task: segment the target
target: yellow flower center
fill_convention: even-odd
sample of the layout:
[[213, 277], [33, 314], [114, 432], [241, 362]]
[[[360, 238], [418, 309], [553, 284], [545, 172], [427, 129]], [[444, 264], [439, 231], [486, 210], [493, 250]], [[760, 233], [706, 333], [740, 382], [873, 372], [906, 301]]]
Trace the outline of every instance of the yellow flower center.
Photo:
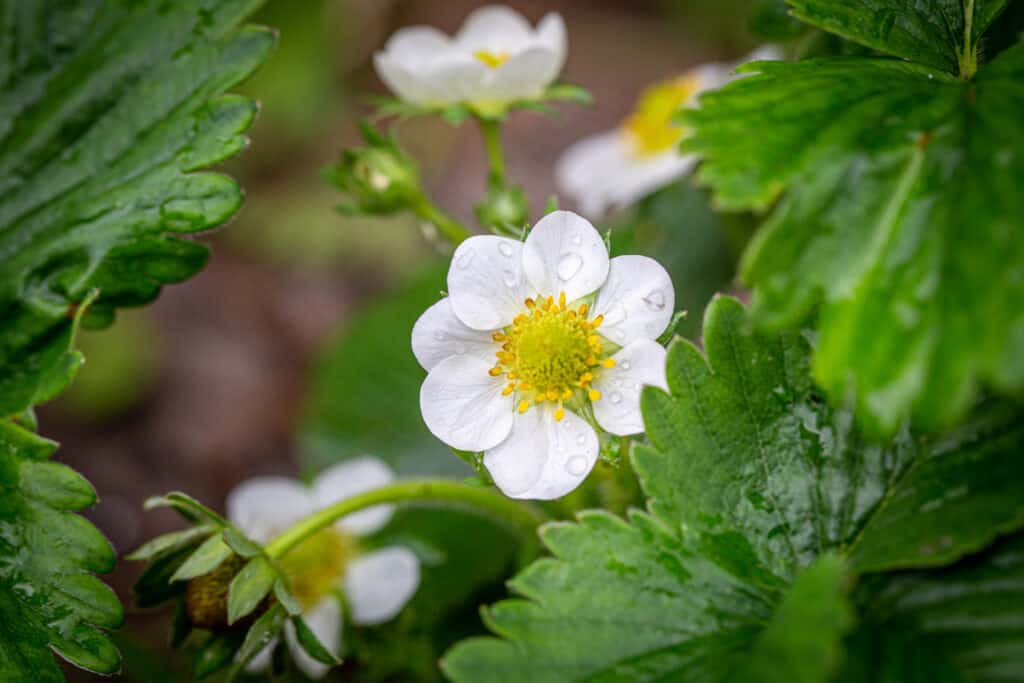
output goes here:
[[540, 404], [547, 401], [557, 405], [554, 416], [557, 422], [564, 418], [565, 412], [562, 404], [573, 397], [577, 391], [585, 391], [592, 402], [600, 399], [600, 392], [590, 387], [600, 367], [613, 368], [616, 362], [604, 355], [602, 339], [596, 332], [602, 321], [602, 315], [590, 320], [586, 318], [588, 307], [585, 303], [574, 309], [567, 307], [564, 291], [555, 302], [553, 296], [539, 302], [530, 299], [524, 301], [529, 313], [519, 314], [510, 326], [493, 335], [494, 340], [502, 344], [501, 350], [496, 353], [499, 362], [489, 371], [493, 377], [504, 375], [509, 379], [502, 395], [518, 392], [518, 412], [525, 412], [534, 403]]
[[498, 68], [508, 60], [510, 56], [509, 52], [505, 51], [497, 52], [493, 52], [485, 50], [480, 50], [473, 53], [476, 58], [490, 68]]
[[685, 76], [663, 83], [654, 85], [644, 91], [634, 112], [621, 125], [628, 135], [635, 154], [640, 157], [657, 155], [671, 148], [681, 140], [685, 131], [674, 123], [673, 119], [678, 110], [698, 92], [699, 80], [692, 76]]
[[355, 550], [353, 539], [333, 528], [328, 527], [309, 537], [281, 558], [280, 565], [289, 578], [292, 590], [302, 605], [307, 609], [313, 607], [335, 588]]

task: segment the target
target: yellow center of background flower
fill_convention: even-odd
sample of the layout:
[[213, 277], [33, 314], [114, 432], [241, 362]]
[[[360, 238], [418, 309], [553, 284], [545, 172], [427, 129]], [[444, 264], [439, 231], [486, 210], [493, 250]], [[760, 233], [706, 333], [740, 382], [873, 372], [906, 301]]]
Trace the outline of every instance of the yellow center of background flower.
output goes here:
[[492, 52], [484, 50], [480, 50], [473, 53], [475, 57], [486, 65], [491, 68], [498, 68], [508, 60], [510, 55], [507, 51], [498, 52]]
[[292, 590], [304, 608], [312, 608], [336, 587], [354, 553], [354, 543], [352, 538], [330, 527], [313, 534], [280, 559], [280, 566], [290, 579]]
[[499, 363], [489, 372], [495, 377], [505, 375], [509, 381], [502, 395], [518, 392], [518, 411], [525, 412], [534, 403], [550, 402], [556, 404], [555, 419], [560, 421], [565, 415], [562, 403], [572, 398], [577, 391], [586, 391], [592, 401], [600, 400], [600, 393], [590, 388], [595, 372], [602, 368], [614, 367], [614, 360], [604, 357], [601, 338], [596, 332], [602, 321], [602, 315], [587, 321], [587, 303], [571, 310], [567, 306], [564, 291], [556, 302], [552, 296], [538, 303], [531, 299], [524, 301], [529, 312], [518, 315], [510, 326], [492, 336], [503, 346], [496, 354]]
[[635, 154], [640, 157], [653, 156], [669, 150], [681, 140], [684, 134], [684, 129], [674, 124], [673, 120], [676, 114], [682, 107], [698, 90], [698, 80], [691, 76], [686, 76], [652, 86], [645, 90], [640, 99], [634, 112], [622, 124], [623, 129], [627, 132]]

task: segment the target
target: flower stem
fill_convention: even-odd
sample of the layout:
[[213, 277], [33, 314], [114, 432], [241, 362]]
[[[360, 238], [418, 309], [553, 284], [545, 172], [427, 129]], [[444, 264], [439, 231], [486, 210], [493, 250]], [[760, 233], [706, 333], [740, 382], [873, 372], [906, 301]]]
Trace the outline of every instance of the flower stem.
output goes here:
[[516, 502], [492, 490], [443, 479], [422, 479], [401, 481], [345, 499], [309, 515], [275, 538], [264, 549], [271, 559], [279, 559], [302, 541], [345, 516], [376, 505], [406, 502], [417, 503], [434, 503], [479, 514], [495, 521], [523, 537], [525, 551], [532, 555], [536, 548], [536, 528], [547, 519], [541, 512], [531, 505]]
[[977, 47], [973, 41], [973, 28], [974, 0], [966, 0], [966, 4], [964, 8], [964, 28], [963, 45], [961, 53], [959, 57], [960, 77], [965, 80], [971, 79], [977, 71]]
[[469, 237], [470, 233], [462, 224], [448, 216], [433, 204], [425, 196], [421, 196], [420, 200], [409, 207], [417, 216], [429, 222], [435, 226], [440, 234], [444, 236], [452, 245], [456, 246]]
[[493, 186], [501, 186], [505, 184], [505, 163], [500, 132], [500, 121], [492, 119], [478, 118], [479, 123], [489, 163], [489, 183]]

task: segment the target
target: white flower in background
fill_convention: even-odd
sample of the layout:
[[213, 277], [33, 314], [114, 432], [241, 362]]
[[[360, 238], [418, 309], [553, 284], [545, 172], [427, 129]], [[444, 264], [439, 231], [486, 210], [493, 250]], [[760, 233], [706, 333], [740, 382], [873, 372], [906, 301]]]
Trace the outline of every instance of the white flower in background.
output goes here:
[[643, 92], [634, 111], [616, 129], [585, 138], [573, 144], [561, 157], [556, 167], [556, 180], [561, 189], [575, 200], [584, 214], [596, 219], [610, 208], [627, 206], [691, 171], [700, 160], [693, 155], [680, 155], [678, 145], [687, 132], [674, 123], [674, 117], [681, 108], [695, 105], [701, 93], [721, 87], [737, 76], [733, 73], [738, 65], [749, 61], [782, 59], [781, 53], [775, 47], [764, 47], [735, 63], [718, 63], [699, 66], [679, 77], [653, 85]]
[[[392, 507], [381, 505], [349, 515], [305, 540], [281, 558], [280, 565], [289, 575], [294, 593], [304, 607], [303, 618], [325, 647], [338, 657], [341, 651], [343, 618], [341, 595], [353, 624], [381, 624], [395, 617], [415, 593], [420, 580], [420, 566], [416, 555], [406, 548], [397, 546], [362, 552], [358, 538], [377, 531], [387, 523], [393, 511]], [[376, 458], [362, 457], [341, 463], [322, 472], [309, 488], [294, 479], [279, 477], [259, 477], [243, 482], [229, 494], [226, 505], [228, 517], [244, 532], [258, 542], [266, 543], [309, 514], [354, 495], [386, 485], [395, 479], [392, 471]], [[312, 678], [321, 678], [329, 667], [311, 658], [297, 642], [294, 627], [288, 621], [285, 636], [296, 663]], [[250, 662], [249, 670], [257, 671], [267, 668], [274, 643]]]
[[456, 449], [484, 453], [484, 463], [499, 488], [512, 498], [555, 499], [575, 489], [592, 469], [598, 457], [599, 440], [590, 420], [614, 435], [630, 435], [644, 431], [639, 405], [643, 385], [665, 387], [665, 349], [654, 340], [667, 328], [674, 311], [674, 291], [668, 272], [654, 260], [637, 254], [610, 259], [603, 239], [589, 222], [574, 213], [556, 210], [538, 222], [524, 242], [490, 235], [469, 237], [455, 251], [447, 280], [449, 296], [428, 309], [415, 324], [412, 335], [413, 354], [429, 373], [421, 388], [421, 410], [430, 432]]
[[539, 96], [561, 71], [567, 52], [566, 29], [561, 16], [555, 13], [545, 15], [535, 30], [518, 12], [503, 6], [488, 6], [474, 11], [452, 39], [433, 27], [418, 26], [401, 29], [389, 39], [384, 49], [375, 54], [374, 61], [378, 75], [399, 98], [411, 103], [427, 107], [466, 103], [480, 109], [500, 108], [509, 102]]

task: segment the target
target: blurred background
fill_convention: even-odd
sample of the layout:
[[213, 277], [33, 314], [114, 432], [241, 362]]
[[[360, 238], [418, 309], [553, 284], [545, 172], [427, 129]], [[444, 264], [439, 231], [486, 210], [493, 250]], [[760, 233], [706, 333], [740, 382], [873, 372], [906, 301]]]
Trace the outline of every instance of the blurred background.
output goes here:
[[[201, 239], [213, 248], [210, 263], [197, 278], [165, 289], [155, 306], [121, 315], [112, 329], [81, 335], [87, 362], [69, 393], [41, 412], [42, 432], [64, 443], [60, 456], [94, 483], [103, 502], [87, 513], [122, 554], [157, 534], [180, 526], [172, 512], [142, 512], [145, 497], [180, 489], [220, 510], [229, 489], [252, 475], [281, 474], [307, 478], [327, 464], [364, 451], [379, 454], [401, 474], [471, 475], [472, 470], [428, 436], [420, 423], [416, 396], [424, 374], [411, 356], [408, 336], [412, 323], [443, 287], [445, 260], [424, 238], [412, 217], [377, 219], [342, 216], [333, 209], [342, 197], [318, 177], [321, 168], [337, 159], [340, 149], [359, 144], [357, 122], [370, 112], [365, 95], [386, 93], [372, 69], [371, 55], [401, 26], [426, 23], [452, 33], [471, 10], [486, 3], [467, 0], [270, 0], [255, 20], [280, 30], [280, 46], [270, 62], [242, 89], [263, 102], [250, 150], [224, 168], [246, 187], [247, 203], [233, 223]], [[517, 111], [503, 129], [510, 177], [526, 187], [536, 220], [554, 190], [552, 168], [560, 153], [577, 138], [613, 127], [628, 114], [643, 86], [704, 62], [737, 59], [775, 33], [793, 30], [775, 2], [736, 0], [661, 2], [656, 0], [514, 0], [508, 3], [536, 23], [547, 11], [560, 11], [568, 25], [570, 50], [563, 79], [586, 87], [594, 95], [595, 106], [560, 105], [556, 117]], [[513, 561], [508, 542], [479, 520], [439, 512], [398, 515], [385, 533], [415, 547], [428, 568], [422, 593], [398, 623], [345, 638], [352, 657], [334, 676], [339, 680], [434, 680], [434, 660], [451, 639], [480, 629], [476, 605], [500, 598]], [[711, 212], [705, 195], [684, 181], [645, 201], [640, 210], [610, 217], [604, 224], [622, 230], [622, 242], [667, 262], [689, 319], [684, 331], [695, 336], [704, 304], [712, 292], [729, 288], [737, 253], [753, 225], [748, 216], [724, 220]], [[482, 196], [487, 166], [477, 130], [469, 121], [456, 129], [436, 119], [414, 119], [397, 125], [398, 141], [419, 164], [435, 202], [461, 220], [474, 225], [472, 207]], [[120, 637], [128, 679], [150, 682], [188, 680], [187, 665], [165, 649], [168, 615], [129, 609], [129, 623]], [[127, 605], [139, 568], [125, 561], [110, 580]], [[583, 490], [578, 506], [603, 494]], [[94, 680], [69, 670], [72, 680]]]

